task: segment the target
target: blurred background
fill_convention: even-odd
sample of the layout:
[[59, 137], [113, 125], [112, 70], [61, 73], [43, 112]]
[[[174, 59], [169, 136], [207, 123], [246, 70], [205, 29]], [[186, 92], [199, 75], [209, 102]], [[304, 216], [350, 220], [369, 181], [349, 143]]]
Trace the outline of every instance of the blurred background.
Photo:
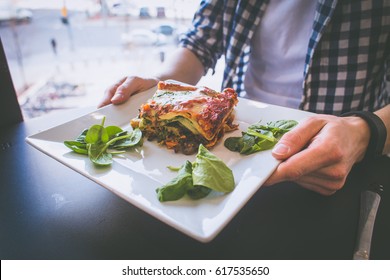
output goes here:
[[[190, 0], [0, 0], [0, 34], [21, 108], [25, 119], [32, 118], [55, 111], [97, 105], [101, 98], [105, 89], [123, 76], [132, 75], [147, 76], [154, 74], [154, 68], [163, 66], [167, 58], [177, 46], [180, 36], [189, 28], [194, 13], [200, 1]], [[198, 83], [216, 89], [220, 88], [222, 75], [214, 75], [208, 74]], [[223, 72], [223, 66], [218, 63], [216, 72]]]

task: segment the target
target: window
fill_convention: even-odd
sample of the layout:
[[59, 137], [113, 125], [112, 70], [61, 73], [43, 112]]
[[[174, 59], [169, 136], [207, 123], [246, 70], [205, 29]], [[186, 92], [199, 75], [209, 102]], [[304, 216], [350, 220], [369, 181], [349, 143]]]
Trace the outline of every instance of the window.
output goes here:
[[31, 118], [55, 111], [95, 105], [99, 102], [105, 89], [121, 77], [128, 75], [147, 76], [150, 72], [151, 60], [157, 68], [164, 63], [166, 58], [177, 46], [178, 36], [187, 30], [199, 2], [194, 0], [157, 0], [153, 1], [101, 0], [70, 0], [56, 1], [34, 0], [25, 1], [19, 0], [3, 0], [0, 9], [0, 33], [20, 105], [25, 119]]

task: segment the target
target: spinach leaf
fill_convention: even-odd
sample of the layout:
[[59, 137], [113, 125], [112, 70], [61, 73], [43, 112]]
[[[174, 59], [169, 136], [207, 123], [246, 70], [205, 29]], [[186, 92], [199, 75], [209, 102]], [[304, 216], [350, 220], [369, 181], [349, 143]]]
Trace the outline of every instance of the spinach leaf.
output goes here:
[[71, 149], [75, 152], [81, 154], [88, 154], [87, 145], [86, 143], [83, 143], [79, 141], [64, 141], [65, 146], [66, 146]]
[[182, 166], [178, 172], [178, 175], [165, 185], [160, 188], [156, 190], [159, 201], [163, 202], [164, 201], [170, 201], [177, 200], [183, 197], [186, 193], [188, 189], [193, 188], [192, 171], [192, 165], [190, 161], [186, 161]]
[[[247, 133], [250, 134], [256, 132], [260, 133], [261, 134], [267, 134], [263, 138], [271, 137], [276, 139], [279, 140], [283, 134], [289, 131], [293, 128], [298, 124], [298, 122], [294, 120], [280, 120], [276, 121], [267, 123], [267, 125], [263, 125], [259, 123], [254, 124], [248, 127]], [[262, 137], [258, 135], [256, 136]], [[268, 139], [271, 140], [273, 139]]]
[[101, 124], [92, 125], [89, 129], [85, 129], [75, 140], [64, 141], [64, 145], [77, 153], [88, 155], [90, 159], [95, 165], [102, 166], [112, 165], [113, 160], [113, 155], [116, 154], [122, 153], [128, 148], [142, 145], [142, 132], [138, 129], [136, 129], [131, 132], [125, 131], [117, 126], [110, 126], [104, 127], [105, 117], [104, 117]]
[[81, 143], [86, 143], [85, 140], [86, 135], [88, 131], [88, 129], [84, 129], [80, 135], [74, 140]]
[[[97, 165], [109, 165], [113, 162], [112, 155], [124, 152], [122, 151], [117, 151], [107, 152], [108, 148], [118, 141], [129, 139], [133, 137], [133, 133], [128, 133], [121, 136], [116, 137], [105, 143], [104, 142], [90, 143], [88, 149], [88, 154], [91, 161]], [[123, 149], [137, 145], [142, 137], [142, 132], [140, 135], [137, 131], [137, 135], [136, 139], [131, 142], [131, 144], [123, 145], [120, 148]], [[118, 149], [116, 146], [113, 148]]]
[[136, 146], [137, 145], [141, 146], [142, 144], [142, 133], [140, 129], [138, 128], [137, 128], [133, 130], [132, 133], [127, 135], [127, 137], [122, 139], [121, 136], [117, 136], [117, 137], [113, 139], [119, 139], [115, 141], [115, 142], [112, 146], [113, 148], [118, 149], [125, 149]]
[[109, 139], [108, 133], [104, 127], [105, 117], [104, 117], [102, 121], [101, 125], [94, 125], [90, 127], [86, 134], [85, 138], [85, 142], [88, 143], [96, 143], [101, 142], [106, 143]]
[[287, 132], [293, 128], [298, 124], [298, 122], [294, 120], [278, 120], [278, 121], [267, 123], [268, 127], [272, 129], [275, 129], [284, 133]]
[[226, 139], [224, 143], [225, 147], [230, 150], [242, 154], [247, 155], [255, 153], [261, 151], [270, 149], [279, 141], [283, 134], [287, 132], [293, 128], [298, 124], [296, 120], [279, 120], [274, 122], [270, 122], [265, 125], [258, 123], [253, 124], [248, 127], [247, 131], [243, 132], [241, 137], [231, 137]]
[[242, 141], [243, 143], [242, 137], [230, 137], [226, 139], [224, 143], [225, 147], [229, 149], [230, 151], [234, 151], [238, 152], [240, 151], [243, 144]]
[[168, 169], [172, 171], [179, 171], [181, 167], [167, 166]]
[[192, 173], [194, 186], [203, 186], [211, 189], [217, 191], [227, 193], [233, 191], [235, 186], [233, 174], [230, 168], [220, 159], [210, 152], [201, 144], [199, 147], [198, 153], [195, 161], [193, 165], [193, 169]]
[[85, 138], [88, 131], [88, 129], [84, 129], [82, 133], [74, 140], [72, 140], [64, 141], [65, 146], [66, 146], [75, 152], [81, 154], [88, 154], [87, 145], [85, 141]]
[[276, 138], [274, 136], [273, 132], [266, 129], [258, 129], [249, 127], [245, 133], [245, 134], [260, 138], [260, 139], [264, 139], [271, 142], [275, 142]]
[[202, 186], [194, 186], [194, 187], [189, 189], [187, 192], [188, 196], [192, 199], [197, 200], [206, 197], [212, 190], [212, 189]]
[[88, 148], [88, 155], [91, 161], [95, 164], [99, 166], [104, 166], [111, 165], [113, 161], [112, 156], [112, 154], [107, 152], [107, 145], [103, 143], [95, 143], [93, 144], [87, 144]]
[[109, 139], [107, 132], [103, 126], [99, 125], [93, 125], [88, 131], [85, 138], [85, 142], [88, 143], [95, 143], [102, 142], [104, 143], [108, 141]]
[[105, 129], [109, 139], [112, 139], [116, 137], [121, 135], [121, 133], [125, 133], [126, 134], [127, 132], [122, 130], [120, 127], [116, 126], [107, 126]]
[[[180, 169], [177, 176], [165, 185], [156, 190], [158, 199], [162, 202], [164, 201], [177, 200], [181, 198], [186, 194], [192, 199], [200, 199], [205, 197], [213, 190], [226, 193], [231, 192], [235, 186], [233, 174], [231, 170], [218, 158], [207, 150], [203, 145], [200, 145], [198, 151], [195, 162], [193, 163], [187, 161]], [[176, 170], [176, 167], [168, 167], [172, 170]]]
[[257, 142], [256, 141], [257, 137], [244, 133], [243, 134], [241, 144], [238, 151], [243, 154], [249, 154], [253, 152], [254, 147], [255, 147]]

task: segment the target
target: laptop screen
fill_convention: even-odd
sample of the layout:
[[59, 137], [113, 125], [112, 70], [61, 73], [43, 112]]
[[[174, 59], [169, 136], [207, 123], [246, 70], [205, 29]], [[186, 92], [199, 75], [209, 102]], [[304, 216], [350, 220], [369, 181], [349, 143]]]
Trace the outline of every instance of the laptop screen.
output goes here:
[[23, 119], [20, 107], [18, 102], [16, 92], [12, 80], [8, 65], [3, 46], [0, 36], [0, 127], [14, 124], [22, 121]]

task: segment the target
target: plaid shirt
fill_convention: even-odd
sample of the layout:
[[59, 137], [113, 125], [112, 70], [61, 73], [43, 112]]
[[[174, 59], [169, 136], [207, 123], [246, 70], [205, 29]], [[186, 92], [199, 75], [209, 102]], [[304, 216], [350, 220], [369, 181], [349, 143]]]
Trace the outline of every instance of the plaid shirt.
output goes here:
[[[390, 94], [386, 89], [386, 79], [390, 81], [390, 0], [318, 0], [311, 36], [309, 41], [303, 73], [302, 99], [300, 109], [314, 112], [338, 115], [353, 110], [365, 110], [374, 111], [390, 103]], [[214, 69], [217, 61], [223, 54], [225, 58], [225, 68], [222, 87], [233, 87], [242, 96], [246, 95], [243, 81], [249, 58], [251, 39], [265, 12], [270, 0], [210, 0], [201, 2], [200, 7], [193, 19], [193, 26], [181, 41], [181, 45], [193, 51], [204, 65], [206, 71], [210, 68]]]

